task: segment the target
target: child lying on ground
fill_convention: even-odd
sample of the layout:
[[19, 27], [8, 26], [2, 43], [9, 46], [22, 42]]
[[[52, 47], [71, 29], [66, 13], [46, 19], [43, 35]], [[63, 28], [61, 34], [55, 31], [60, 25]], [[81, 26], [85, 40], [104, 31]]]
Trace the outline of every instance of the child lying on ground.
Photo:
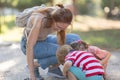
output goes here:
[[88, 45], [87, 43], [81, 40], [77, 40], [79, 41], [75, 41], [70, 44], [71, 47], [75, 50], [81, 50], [86, 51], [93, 54], [99, 61], [100, 59], [100, 62], [103, 66], [106, 71], [107, 64], [109, 59], [111, 55], [108, 51], [104, 50], [101, 49], [95, 46]]
[[[65, 45], [61, 46], [57, 51], [57, 54], [56, 55], [59, 63], [64, 65], [63, 68], [63, 75], [67, 77], [68, 77], [69, 80], [102, 80], [104, 72], [103, 66], [101, 65], [98, 59], [96, 59], [94, 55], [85, 51], [75, 50], [74, 51], [70, 45]], [[71, 66], [78, 67], [76, 68], [75, 67], [76, 71], [75, 69], [72, 73], [69, 71]], [[83, 74], [82, 76], [80, 75]], [[78, 69], [77, 69], [77, 68], [80, 68]], [[80, 70], [78, 71], [76, 70]], [[86, 77], [83, 77], [84, 76]]]

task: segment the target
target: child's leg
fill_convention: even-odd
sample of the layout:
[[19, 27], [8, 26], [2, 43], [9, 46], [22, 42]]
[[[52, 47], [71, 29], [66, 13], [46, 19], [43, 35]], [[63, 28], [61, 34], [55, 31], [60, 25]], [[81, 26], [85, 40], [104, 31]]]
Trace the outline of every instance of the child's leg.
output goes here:
[[88, 76], [87, 80], [103, 80], [103, 76], [101, 75], [97, 75], [89, 77]]
[[68, 73], [68, 80], [77, 80], [77, 79], [69, 70]]
[[82, 70], [82, 69], [78, 67], [73, 66], [71, 67], [70, 67], [69, 71], [75, 76], [77, 80], [87, 80], [85, 76], [85, 74]]

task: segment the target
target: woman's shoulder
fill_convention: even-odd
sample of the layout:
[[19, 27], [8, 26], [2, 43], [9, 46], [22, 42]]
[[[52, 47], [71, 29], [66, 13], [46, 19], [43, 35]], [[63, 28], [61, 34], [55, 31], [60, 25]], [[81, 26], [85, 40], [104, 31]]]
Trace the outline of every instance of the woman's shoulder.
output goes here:
[[33, 21], [37, 19], [38, 20], [40, 20], [45, 17], [45, 15], [40, 13], [39, 13], [35, 12], [37, 13], [32, 13], [30, 17], [31, 20]]
[[38, 12], [35, 12], [31, 14], [31, 17], [42, 17], [46, 15]]

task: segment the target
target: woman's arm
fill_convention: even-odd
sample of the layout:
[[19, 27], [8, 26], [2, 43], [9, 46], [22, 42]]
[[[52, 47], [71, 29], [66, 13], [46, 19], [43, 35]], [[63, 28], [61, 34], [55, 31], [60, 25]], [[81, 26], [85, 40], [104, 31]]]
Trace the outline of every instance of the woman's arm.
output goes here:
[[107, 53], [106, 57], [99, 62], [103, 65], [106, 64], [107, 64], [108, 61], [111, 55], [108, 51], [104, 50], [103, 51]]
[[63, 74], [66, 78], [67, 76], [67, 74], [69, 69], [72, 65], [72, 61], [68, 60], [64, 63], [63, 70]]
[[34, 69], [34, 53], [33, 52], [34, 46], [36, 43], [38, 36], [40, 28], [42, 17], [38, 16], [32, 18], [33, 26], [29, 34], [27, 39], [26, 50], [27, 61], [30, 72], [30, 76], [31, 80], [35, 80]]

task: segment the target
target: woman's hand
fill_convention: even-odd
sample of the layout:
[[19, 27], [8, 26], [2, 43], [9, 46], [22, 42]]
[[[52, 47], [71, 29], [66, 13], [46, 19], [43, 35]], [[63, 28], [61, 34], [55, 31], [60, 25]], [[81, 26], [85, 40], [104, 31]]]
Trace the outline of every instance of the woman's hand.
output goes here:
[[30, 76], [30, 80], [36, 80], [36, 77], [34, 76]]

